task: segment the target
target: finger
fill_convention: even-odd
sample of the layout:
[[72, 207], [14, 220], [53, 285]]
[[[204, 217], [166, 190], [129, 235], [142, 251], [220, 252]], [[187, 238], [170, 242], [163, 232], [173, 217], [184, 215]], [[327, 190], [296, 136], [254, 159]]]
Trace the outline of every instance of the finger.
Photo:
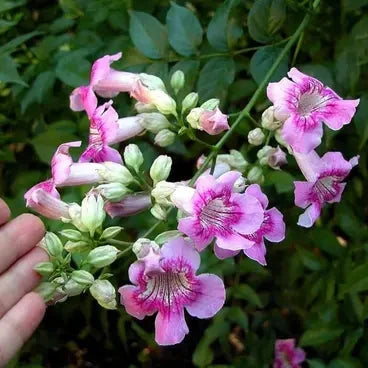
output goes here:
[[10, 217], [11, 214], [9, 209], [6, 203], [0, 198], [0, 225], [2, 225], [8, 221]]
[[0, 230], [0, 274], [10, 266], [19, 258], [25, 254], [37, 244], [42, 238], [45, 231], [44, 226], [40, 219], [33, 215], [29, 214], [23, 214], [4, 225]]
[[39, 282], [41, 278], [38, 273], [33, 270], [33, 268], [37, 263], [48, 260], [48, 255], [42, 248], [37, 247], [21, 258], [4, 273], [0, 277], [0, 318], [5, 315], [7, 311], [11, 309], [23, 296], [35, 288]]
[[21, 347], [34, 331], [41, 321], [44, 315], [46, 308], [45, 304], [41, 296], [34, 292], [27, 294], [0, 320], [0, 367], [3, 367]]

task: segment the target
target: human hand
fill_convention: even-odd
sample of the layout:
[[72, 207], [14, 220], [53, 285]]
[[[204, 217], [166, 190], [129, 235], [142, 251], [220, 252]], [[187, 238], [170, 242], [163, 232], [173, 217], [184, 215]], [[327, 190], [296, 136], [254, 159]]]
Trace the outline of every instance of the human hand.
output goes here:
[[8, 222], [11, 213], [5, 202], [0, 199], [0, 368], [5, 365], [31, 335], [44, 316], [46, 306], [41, 296], [32, 291], [40, 281], [40, 276], [32, 269], [36, 264], [48, 259], [46, 252], [41, 248], [36, 246], [43, 236], [45, 231], [42, 223], [37, 217], [30, 214], [24, 214]]

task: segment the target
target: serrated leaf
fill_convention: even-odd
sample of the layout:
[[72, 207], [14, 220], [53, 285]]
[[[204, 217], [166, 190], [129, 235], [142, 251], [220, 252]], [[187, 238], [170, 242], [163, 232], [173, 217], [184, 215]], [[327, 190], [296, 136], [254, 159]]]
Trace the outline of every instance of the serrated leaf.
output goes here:
[[190, 56], [196, 53], [198, 48], [202, 41], [203, 31], [200, 23], [196, 16], [188, 9], [172, 2], [166, 18], [169, 34], [169, 42], [172, 48], [180, 54], [184, 56]]
[[344, 329], [339, 327], [330, 327], [332, 328], [325, 327], [316, 328], [307, 330], [302, 336], [300, 340], [300, 346], [317, 346], [324, 343], [328, 342], [337, 338], [343, 333]]
[[166, 28], [154, 17], [147, 13], [135, 11], [130, 11], [130, 26], [129, 28], [130, 36], [134, 44], [141, 53], [146, 56], [153, 59], [159, 59], [166, 56], [168, 48], [168, 36]]
[[0, 73], [0, 82], [7, 83], [14, 83], [19, 84], [23, 86], [27, 86], [27, 85], [21, 78], [18, 73], [16, 63], [9, 55], [5, 54], [4, 55], [0, 55], [0, 66], [1, 64]]

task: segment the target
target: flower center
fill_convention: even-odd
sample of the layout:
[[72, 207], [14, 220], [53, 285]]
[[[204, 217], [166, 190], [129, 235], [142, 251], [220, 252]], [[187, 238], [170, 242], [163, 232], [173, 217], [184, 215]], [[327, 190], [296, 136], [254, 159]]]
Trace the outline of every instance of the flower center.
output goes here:
[[313, 92], [315, 93], [306, 92], [301, 95], [299, 100], [298, 107], [298, 111], [301, 115], [306, 116], [310, 115], [313, 112], [317, 110], [321, 107], [323, 107], [326, 101], [325, 100], [320, 94]]
[[316, 191], [317, 195], [321, 202], [322, 201], [329, 201], [336, 197], [337, 193], [338, 195], [339, 189], [338, 182], [339, 182], [338, 178], [334, 176], [327, 176], [321, 178], [317, 180], [314, 187]]

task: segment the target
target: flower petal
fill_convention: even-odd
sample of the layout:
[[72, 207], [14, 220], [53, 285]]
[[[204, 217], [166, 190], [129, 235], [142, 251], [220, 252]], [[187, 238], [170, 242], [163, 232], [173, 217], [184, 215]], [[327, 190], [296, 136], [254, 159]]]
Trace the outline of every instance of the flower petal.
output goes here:
[[337, 130], [341, 129], [344, 125], [349, 124], [355, 113], [360, 100], [359, 99], [355, 100], [344, 100], [335, 100], [327, 105], [321, 110], [320, 115], [324, 122], [329, 128], [333, 130]]
[[191, 217], [187, 217], [179, 220], [178, 226], [178, 230], [182, 232], [192, 239], [198, 251], [202, 251], [204, 248], [210, 244], [214, 237], [214, 235], [209, 232], [205, 232], [200, 226], [195, 218]]
[[194, 210], [193, 209], [192, 201], [195, 193], [195, 189], [187, 186], [180, 186], [175, 189], [175, 191], [171, 194], [170, 198], [176, 207], [183, 211], [184, 211], [189, 214], [193, 214]]
[[129, 279], [134, 285], [138, 285], [139, 281], [140, 281], [142, 276], [144, 272], [144, 263], [139, 261], [136, 261], [130, 265], [128, 271]]
[[127, 285], [120, 287], [118, 291], [121, 295], [120, 300], [121, 304], [125, 307], [127, 313], [138, 319], [142, 320], [148, 313], [142, 308], [141, 304], [137, 303], [135, 292], [137, 291], [137, 287], [132, 285]]
[[184, 310], [182, 309], [176, 312], [170, 311], [170, 313], [165, 313], [159, 312], [156, 317], [155, 324], [155, 339], [158, 344], [164, 346], [177, 344], [181, 342], [189, 331], [188, 327], [185, 320], [184, 314]]
[[235, 251], [224, 249], [217, 246], [217, 244], [215, 244], [214, 247], [214, 252], [217, 258], [221, 260], [231, 257], [236, 256], [240, 252], [239, 250]]
[[306, 210], [301, 216], [300, 214], [297, 224], [300, 226], [308, 228], [312, 227], [317, 218], [320, 216], [321, 211], [321, 207], [319, 203], [313, 202]]
[[229, 234], [222, 236], [217, 236], [216, 241], [216, 245], [221, 248], [227, 250], [237, 251], [240, 250], [247, 249], [253, 246], [254, 242], [254, 241], [247, 239], [239, 234], [233, 233], [229, 233]]
[[266, 249], [265, 245], [263, 241], [259, 242], [261, 243], [255, 243], [252, 247], [243, 250], [244, 254], [251, 259], [256, 261], [262, 265], [263, 267], [267, 264], [265, 259]]
[[285, 223], [283, 220], [283, 214], [276, 208], [274, 207], [266, 211], [267, 221], [262, 228], [263, 236], [268, 240], [272, 242], [281, 242], [285, 237]]
[[268, 207], [268, 200], [267, 196], [263, 193], [259, 185], [257, 184], [252, 184], [248, 186], [244, 193], [252, 196], [256, 198], [261, 204], [264, 210], [265, 209]]
[[312, 196], [314, 183], [303, 181], [296, 181], [294, 182], [295, 190], [294, 188], [295, 201], [295, 205], [301, 208], [306, 208], [312, 201]]
[[237, 171], [230, 171], [225, 173], [216, 179], [217, 186], [217, 190], [215, 191], [221, 191], [225, 189], [230, 190], [228, 191], [233, 191], [234, 184], [238, 178], [239, 179], [241, 177], [241, 173]]

